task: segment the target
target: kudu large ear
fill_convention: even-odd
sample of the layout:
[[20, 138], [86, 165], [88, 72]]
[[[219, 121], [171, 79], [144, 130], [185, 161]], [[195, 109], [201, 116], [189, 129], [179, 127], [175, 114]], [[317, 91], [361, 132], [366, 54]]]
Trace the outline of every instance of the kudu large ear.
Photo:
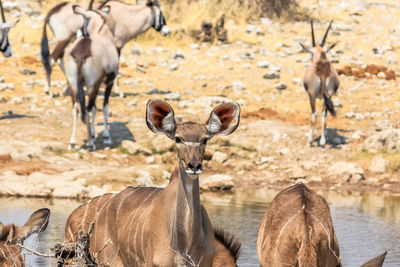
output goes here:
[[235, 131], [239, 124], [240, 118], [240, 106], [236, 103], [225, 103], [218, 106], [212, 111], [208, 120], [206, 124], [210, 137], [217, 135], [228, 135]]
[[147, 125], [153, 132], [158, 133], [163, 133], [169, 137], [169, 138], [174, 139], [176, 128], [176, 124], [174, 116], [174, 112], [171, 106], [167, 102], [160, 100], [150, 100], [147, 104], [146, 111], [146, 121]]
[[44, 231], [47, 228], [50, 216], [50, 210], [46, 208], [45, 208], [37, 210], [33, 213], [27, 221], [24, 226], [20, 227], [17, 227], [14, 239], [20, 241], [18, 242], [23, 242], [23, 239], [24, 240], [32, 234]]
[[387, 253], [387, 250], [386, 252], [378, 256], [363, 264], [361, 267], [380, 267], [382, 266], [385, 259], [385, 257]]
[[101, 15], [102, 15], [105, 20], [106, 18], [110, 12], [111, 7], [108, 5], [104, 6], [101, 10]]
[[326, 52], [327, 53], [339, 43], [335, 43], [331, 45], [326, 49], [325, 53]]

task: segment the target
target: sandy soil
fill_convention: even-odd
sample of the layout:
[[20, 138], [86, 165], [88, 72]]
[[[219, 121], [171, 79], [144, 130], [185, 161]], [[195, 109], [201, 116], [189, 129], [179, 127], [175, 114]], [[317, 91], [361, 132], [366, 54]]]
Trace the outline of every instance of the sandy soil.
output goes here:
[[[15, 89], [0, 90], [0, 176], [3, 180], [9, 177], [29, 180], [32, 175], [40, 173], [51, 179], [58, 180], [61, 174], [80, 172], [70, 179], [83, 180], [85, 185], [95, 185], [106, 190], [118, 190], [129, 184], [139, 184], [140, 176], [150, 176], [151, 183], [158, 185], [165, 184], [176, 159], [171, 142], [168, 138], [154, 135], [147, 127], [144, 120], [145, 106], [149, 98], [167, 99], [181, 119], [206, 121], [211, 110], [218, 103], [229, 100], [240, 102], [242, 109], [241, 124], [235, 133], [227, 137], [216, 137], [208, 144], [204, 176], [217, 173], [231, 175], [237, 188], [280, 188], [299, 181], [310, 184], [319, 189], [400, 192], [400, 152], [388, 153], [383, 152], [371, 153], [362, 148], [364, 140], [375, 133], [375, 122], [386, 120], [393, 128], [400, 127], [399, 57], [400, 26], [397, 19], [400, 9], [400, 5], [391, 1], [374, 2], [367, 0], [330, 2], [302, 1], [302, 5], [318, 19], [315, 25], [317, 39], [321, 38], [330, 18], [335, 20], [327, 43], [339, 42], [329, 55], [339, 69], [346, 66], [361, 67], [371, 64], [386, 67], [394, 72], [395, 79], [387, 80], [379, 75], [368, 75], [362, 78], [340, 75], [341, 85], [336, 100], [338, 115], [327, 119], [329, 142], [325, 151], [316, 145], [308, 148], [306, 136], [309, 130], [310, 116], [309, 101], [301, 83], [310, 55], [300, 52], [299, 41], [310, 43], [309, 22], [285, 22], [273, 21], [268, 25], [255, 22], [262, 30], [262, 35], [246, 31], [247, 25], [236, 25], [227, 17], [228, 38], [234, 36], [228, 44], [201, 44], [197, 47], [190, 45], [195, 41], [187, 37], [174, 41], [174, 36], [132, 40], [122, 51], [120, 86], [126, 96], [122, 99], [115, 95], [110, 100], [110, 117], [113, 146], [102, 146], [102, 114], [97, 112], [97, 151], [89, 152], [85, 146], [86, 130], [81, 122], [78, 127], [77, 141], [81, 148], [75, 151], [68, 151], [72, 122], [71, 99], [62, 95], [52, 98], [43, 93], [45, 74], [40, 60], [39, 47], [43, 15], [54, 4], [52, 0], [41, 7], [32, 3], [32, 9], [42, 12], [34, 16], [21, 15], [19, 24], [9, 33], [14, 52], [13, 58], [2, 59], [0, 74], [7, 83], [14, 83]], [[66, 85], [62, 72], [55, 65], [53, 73], [53, 92], [63, 93]], [[369, 171], [372, 159], [377, 156], [387, 159], [388, 164], [383, 174]], [[125, 140], [132, 140], [152, 153], [130, 154], [121, 144]], [[332, 166], [339, 162], [352, 163], [363, 171], [335, 172]], [[265, 80], [262, 75], [274, 69], [280, 69], [280, 79]], [[228, 158], [219, 162], [211, 159], [218, 151]], [[275, 90], [275, 84], [283, 81], [288, 87], [283, 90]], [[269, 62], [269, 68], [259, 68], [259, 62]], [[22, 74], [24, 68], [36, 73], [29, 75]], [[102, 95], [98, 98], [97, 107], [101, 111]], [[180, 26], [171, 24], [171, 29], [177, 31]], [[174, 58], [178, 51], [184, 58]], [[360, 138], [353, 137], [356, 132]]]

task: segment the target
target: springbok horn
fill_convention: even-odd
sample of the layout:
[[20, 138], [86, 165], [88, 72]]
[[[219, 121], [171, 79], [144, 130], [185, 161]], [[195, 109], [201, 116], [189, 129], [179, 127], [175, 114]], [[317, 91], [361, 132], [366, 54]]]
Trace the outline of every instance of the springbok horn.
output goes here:
[[103, 3], [102, 2], [98, 8], [98, 10], [101, 10], [109, 1], [110, 0], [105, 0]]
[[6, 21], [5, 15], [4, 14], [4, 10], [2, 5], [2, 1], [0, 0], [0, 6], [2, 18], [2, 22], [5, 23]]
[[323, 38], [321, 42], [321, 47], [323, 47], [325, 43], [327, 36], [332, 24], [333, 20], [331, 20], [331, 21]]
[[311, 20], [311, 28], [312, 42], [312, 46], [315, 47], [316, 46], [314, 32], [313, 24], [313, 20]]
[[90, 0], [89, 7], [88, 5], [88, 10], [92, 10], [93, 8], [93, 0]]

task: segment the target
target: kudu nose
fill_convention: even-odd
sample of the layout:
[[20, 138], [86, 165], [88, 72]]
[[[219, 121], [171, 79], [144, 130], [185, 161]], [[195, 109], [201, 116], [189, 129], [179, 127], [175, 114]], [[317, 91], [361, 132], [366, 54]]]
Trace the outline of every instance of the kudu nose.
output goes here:
[[199, 162], [189, 162], [188, 164], [188, 168], [193, 171], [196, 172], [197, 172], [202, 169], [202, 164]]

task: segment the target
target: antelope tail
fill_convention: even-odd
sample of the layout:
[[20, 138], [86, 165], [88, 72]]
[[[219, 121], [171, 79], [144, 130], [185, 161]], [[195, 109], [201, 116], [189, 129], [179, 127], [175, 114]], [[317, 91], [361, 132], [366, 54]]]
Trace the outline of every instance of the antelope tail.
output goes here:
[[335, 117], [336, 116], [336, 112], [334, 108], [333, 102], [332, 101], [328, 95], [327, 89], [326, 86], [326, 76], [324, 75], [322, 75], [320, 76], [323, 89], [323, 92], [324, 104], [326, 108], [331, 114], [331, 115]]
[[46, 16], [43, 27], [43, 31], [41, 43], [41, 54], [42, 62], [46, 71], [46, 75], [49, 77], [51, 74], [52, 70], [50, 53], [47, 35], [47, 25], [49, 21], [50, 16]]
[[303, 240], [301, 244], [300, 251], [299, 249], [298, 256], [297, 265], [295, 266], [302, 267], [313, 266], [317, 266], [317, 261], [316, 252], [314, 247], [311, 243], [310, 241]]
[[81, 110], [81, 119], [85, 124], [86, 114], [87, 112], [85, 102], [85, 94], [83, 88], [84, 82], [82, 74], [82, 70], [83, 60], [79, 59], [77, 61], [77, 71], [78, 75], [77, 80], [77, 96], [80, 104]]

